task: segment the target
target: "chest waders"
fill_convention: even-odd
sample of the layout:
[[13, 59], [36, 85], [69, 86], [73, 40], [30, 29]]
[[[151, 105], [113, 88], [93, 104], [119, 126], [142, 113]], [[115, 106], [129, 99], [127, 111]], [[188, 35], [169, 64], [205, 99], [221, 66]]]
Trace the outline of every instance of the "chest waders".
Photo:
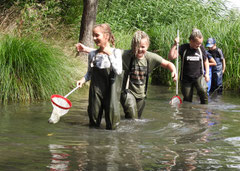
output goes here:
[[[181, 90], [184, 97], [183, 100], [185, 101], [192, 102], [193, 96], [193, 88], [195, 87], [197, 91], [197, 93], [200, 98], [201, 104], [207, 104], [208, 102], [207, 88], [207, 84], [206, 83], [203, 75], [202, 75], [199, 77], [190, 81], [188, 80], [183, 79], [183, 74], [184, 60], [186, 55], [187, 49], [186, 49], [183, 54], [182, 61], [181, 78]], [[202, 74], [204, 74], [203, 67], [203, 61], [202, 52], [200, 48], [198, 48], [200, 55], [202, 70]]]
[[[125, 118], [130, 119], [134, 119], [138, 118], [140, 119], [145, 106], [145, 97], [139, 99], [134, 96], [128, 88], [130, 74], [130, 70], [131, 70], [133, 65], [133, 61], [134, 57], [131, 57], [130, 63], [128, 69], [128, 71], [126, 72], [124, 77], [127, 77], [126, 85], [121, 94], [121, 100], [120, 100], [124, 111], [125, 117]], [[145, 88], [144, 92], [146, 96], [148, 86], [149, 72], [149, 62], [146, 58], [147, 62], [147, 67], [145, 84]]]
[[121, 82], [122, 78], [120, 76], [116, 76], [114, 83], [110, 81], [110, 72], [114, 72], [109, 69], [100, 69], [96, 67], [93, 67], [92, 70], [91, 82], [90, 86], [89, 95], [89, 99], [88, 114], [89, 118], [90, 126], [96, 127], [100, 127], [101, 122], [104, 111], [105, 116], [106, 128], [107, 129], [115, 129], [118, 124], [120, 120], [120, 98]]
[[217, 91], [219, 93], [217, 94], [222, 94], [222, 89], [223, 89], [222, 85], [223, 81], [222, 79], [223, 75], [222, 70], [223, 66], [222, 65], [222, 60], [221, 56], [224, 56], [220, 54], [222, 54], [222, 51], [221, 50], [217, 48], [215, 53], [214, 58], [217, 64], [216, 66], [213, 66], [212, 71], [212, 83], [210, 91], [212, 93]]

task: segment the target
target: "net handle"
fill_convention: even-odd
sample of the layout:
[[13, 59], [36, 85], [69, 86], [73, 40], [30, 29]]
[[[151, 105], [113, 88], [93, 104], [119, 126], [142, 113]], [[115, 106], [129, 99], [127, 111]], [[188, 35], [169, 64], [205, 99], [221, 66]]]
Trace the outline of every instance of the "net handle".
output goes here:
[[68, 93], [68, 94], [64, 96], [66, 98], [76, 90], [80, 87], [78, 86], [76, 87]]
[[177, 36], [178, 40], [177, 45], [177, 54], [176, 67], [177, 78], [176, 81], [176, 96], [178, 96], [178, 67], [179, 69], [178, 65], [179, 51], [179, 28], [177, 31]]

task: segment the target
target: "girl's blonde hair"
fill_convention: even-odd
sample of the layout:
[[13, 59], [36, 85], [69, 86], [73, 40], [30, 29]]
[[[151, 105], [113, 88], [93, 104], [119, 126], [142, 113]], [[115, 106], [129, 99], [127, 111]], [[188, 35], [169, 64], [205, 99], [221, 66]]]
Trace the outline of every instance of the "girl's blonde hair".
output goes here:
[[190, 34], [189, 40], [195, 40], [197, 38], [203, 38], [203, 36], [200, 30], [196, 28], [195, 27], [192, 31], [191, 36]]
[[101, 24], [98, 24], [93, 27], [93, 29], [98, 28], [96, 27], [101, 27], [103, 32], [104, 33], [110, 34], [109, 35], [109, 40], [108, 41], [113, 45], [111, 46], [115, 47], [115, 39], [114, 35], [113, 35], [110, 27], [109, 24], [105, 23]]
[[131, 49], [134, 54], [137, 55], [138, 50], [140, 46], [140, 43], [142, 39], [146, 38], [148, 42], [149, 45], [150, 43], [150, 39], [148, 35], [143, 31], [139, 31], [141, 30], [137, 31], [134, 33], [134, 34], [131, 45]]

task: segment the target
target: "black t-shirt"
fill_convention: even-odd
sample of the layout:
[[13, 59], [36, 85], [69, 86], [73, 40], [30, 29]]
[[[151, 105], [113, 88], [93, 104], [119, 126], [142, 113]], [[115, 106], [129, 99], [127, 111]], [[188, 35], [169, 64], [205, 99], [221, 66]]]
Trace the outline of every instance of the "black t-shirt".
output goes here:
[[[186, 44], [184, 44], [179, 47], [179, 53], [181, 57], [182, 66], [181, 73], [181, 79], [188, 80], [190, 81], [198, 78], [203, 74], [202, 69], [202, 57], [204, 62], [207, 58], [207, 56], [205, 50], [203, 46], [200, 47], [201, 53], [200, 53], [199, 49], [194, 49], [190, 47], [189, 43]], [[201, 58], [201, 54], [202, 52], [202, 56]]]

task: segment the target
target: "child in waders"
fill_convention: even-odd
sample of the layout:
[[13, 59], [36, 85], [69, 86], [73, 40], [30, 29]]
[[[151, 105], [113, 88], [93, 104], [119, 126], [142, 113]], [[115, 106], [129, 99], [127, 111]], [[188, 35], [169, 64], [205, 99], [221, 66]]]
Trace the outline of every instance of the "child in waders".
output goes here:
[[217, 64], [217, 65], [212, 67], [212, 82], [211, 86], [210, 93], [217, 91], [218, 94], [222, 94], [223, 85], [222, 84], [222, 78], [225, 71], [226, 64], [225, 63], [225, 59], [221, 49], [216, 46], [216, 40], [213, 38], [209, 38], [207, 41], [206, 46], [209, 50], [208, 51], [213, 57]]
[[[147, 91], [148, 79], [149, 74], [156, 68], [160, 66], [167, 69], [171, 71], [172, 80], [176, 81], [177, 76], [176, 71], [174, 64], [166, 60], [160, 56], [154, 53], [147, 51], [150, 44], [149, 36], [145, 32], [141, 31], [136, 31], [132, 40], [131, 49], [129, 50], [123, 50], [122, 58], [122, 62], [124, 73], [122, 88], [121, 99], [121, 103], [125, 114], [125, 118], [133, 119], [137, 118], [141, 118], [143, 110], [145, 106], [145, 100]], [[90, 52], [95, 49], [87, 47], [80, 43], [76, 45], [78, 51], [86, 52]]]
[[89, 98], [88, 113], [90, 126], [95, 127], [100, 127], [102, 117], [105, 112], [106, 129], [115, 129], [120, 120], [120, 92], [121, 82], [118, 77], [122, 72], [122, 58], [120, 49], [111, 48], [110, 45], [111, 43], [114, 47], [114, 37], [108, 24], [101, 24], [94, 26], [93, 31], [93, 38], [95, 43], [99, 48], [96, 50], [90, 52], [88, 56], [88, 70], [86, 74], [82, 79], [77, 82], [77, 84], [80, 88], [87, 81], [91, 80], [89, 92]]
[[[198, 96], [200, 97], [200, 103], [203, 104], [207, 104], [208, 102], [207, 87], [207, 83], [209, 80], [209, 65], [206, 53], [206, 51], [202, 44], [203, 40], [202, 32], [198, 29], [194, 28], [192, 31], [191, 35], [189, 37], [189, 43], [187, 43], [180, 45], [179, 49], [179, 53], [181, 57], [181, 91], [183, 95], [184, 96], [183, 101], [192, 102], [193, 97], [193, 93], [194, 87], [196, 88]], [[176, 59], [178, 54], [176, 47], [179, 40], [177, 37], [174, 44], [170, 50], [169, 54], [168, 56], [170, 60]], [[204, 67], [205, 69], [205, 76], [204, 73]]]
[[177, 76], [176, 69], [174, 64], [166, 60], [160, 56], [154, 53], [147, 51], [150, 44], [150, 40], [148, 35], [143, 31], [136, 31], [133, 37], [131, 46], [131, 50], [124, 50], [123, 57], [123, 64], [124, 76], [122, 89], [123, 89], [121, 96], [121, 103], [125, 114], [125, 118], [131, 118], [129, 119], [137, 118], [141, 118], [145, 105], [146, 94], [147, 92], [148, 78], [151, 72], [156, 68], [160, 66], [169, 70], [174, 81], [176, 81]]
[[212, 56], [207, 50], [206, 53], [208, 58], [209, 64], [209, 80], [207, 84], [208, 86], [207, 94], [209, 95], [209, 94], [211, 87], [212, 72], [212, 66], [216, 66], [216, 62]]

